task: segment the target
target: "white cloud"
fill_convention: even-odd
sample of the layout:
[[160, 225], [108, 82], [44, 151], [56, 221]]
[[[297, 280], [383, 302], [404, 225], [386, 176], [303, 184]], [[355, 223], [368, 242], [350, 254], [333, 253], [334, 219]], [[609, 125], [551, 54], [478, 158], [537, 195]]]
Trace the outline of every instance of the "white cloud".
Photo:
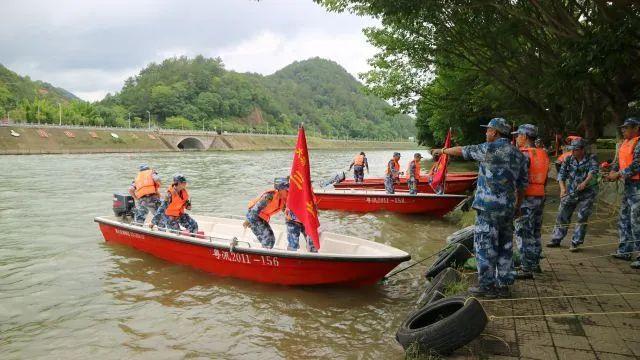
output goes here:
[[305, 32], [297, 34], [292, 37], [287, 37], [283, 34], [276, 34], [269, 31], [265, 31], [237, 45], [212, 51], [210, 56], [220, 56], [229, 69], [244, 72], [257, 72], [263, 74], [269, 74], [297, 60], [301, 60], [317, 56], [336, 61], [355, 76], [359, 73], [369, 69], [367, 61], [377, 50], [366, 42], [362, 33], [347, 33], [336, 36], [319, 31]]

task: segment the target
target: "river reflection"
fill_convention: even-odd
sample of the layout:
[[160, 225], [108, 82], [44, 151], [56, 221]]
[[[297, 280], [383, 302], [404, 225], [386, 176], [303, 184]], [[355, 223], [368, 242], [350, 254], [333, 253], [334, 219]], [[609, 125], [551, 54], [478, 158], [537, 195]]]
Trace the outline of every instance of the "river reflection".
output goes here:
[[[7, 185], [0, 190], [0, 342], [0, 359], [44, 358], [141, 358], [146, 359], [201, 358], [401, 358], [404, 353], [393, 337], [398, 325], [413, 306], [421, 288], [423, 267], [418, 266], [383, 284], [359, 289], [273, 286], [214, 276], [188, 267], [176, 265], [127, 247], [105, 243], [92, 217], [111, 213], [111, 193], [125, 190], [142, 161], [158, 168], [164, 180], [179, 170], [189, 178], [195, 213], [244, 214], [248, 200], [267, 188], [274, 177], [288, 173], [291, 157], [290, 151], [174, 154], [133, 154], [21, 156], [0, 156], [0, 180]], [[403, 249], [417, 259], [429, 255], [442, 246], [445, 236], [457, 228], [453, 221], [419, 216], [399, 216], [387, 213], [361, 215], [323, 211], [320, 219], [324, 230], [363, 237]], [[354, 154], [333, 151], [312, 151], [313, 179], [321, 180], [348, 166]], [[372, 175], [382, 176], [390, 151], [368, 151]], [[404, 151], [402, 163], [404, 167], [413, 151]]]

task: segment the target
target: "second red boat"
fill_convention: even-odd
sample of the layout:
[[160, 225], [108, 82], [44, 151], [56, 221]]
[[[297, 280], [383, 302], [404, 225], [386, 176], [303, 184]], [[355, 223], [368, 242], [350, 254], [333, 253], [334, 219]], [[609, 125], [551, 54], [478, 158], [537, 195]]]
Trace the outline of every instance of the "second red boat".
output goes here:
[[323, 210], [332, 210], [356, 212], [368, 212], [387, 211], [408, 214], [427, 214], [440, 217], [443, 216], [452, 210], [467, 197], [463, 195], [448, 194], [444, 195], [428, 194], [420, 194], [412, 195], [405, 193], [388, 194], [384, 191], [368, 190], [359, 190], [347, 189], [345, 190], [316, 190], [315, 193], [318, 209]]
[[[446, 178], [445, 189], [445, 193], [450, 194], [463, 194], [474, 187], [477, 179], [477, 172], [461, 172], [459, 173], [448, 173]], [[334, 188], [339, 189], [357, 189], [380, 190], [384, 190], [384, 178], [367, 178], [361, 183], [357, 183], [352, 179], [346, 179], [341, 182], [333, 184]], [[419, 193], [435, 193], [428, 183], [428, 176], [422, 175], [417, 189]], [[400, 191], [408, 191], [407, 178], [401, 177], [395, 188]]]

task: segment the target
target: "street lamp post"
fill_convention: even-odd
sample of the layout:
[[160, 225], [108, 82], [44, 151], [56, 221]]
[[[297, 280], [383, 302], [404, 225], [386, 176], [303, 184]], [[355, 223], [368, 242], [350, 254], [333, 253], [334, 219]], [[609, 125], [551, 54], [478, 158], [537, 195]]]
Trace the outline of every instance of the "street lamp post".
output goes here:
[[36, 114], [38, 125], [40, 125], [40, 106], [38, 103], [37, 108], [37, 116]]
[[148, 129], [151, 130], [151, 121], [150, 112], [148, 111], [146, 111], [148, 115]]
[[128, 116], [128, 125], [130, 129], [131, 127], [131, 121], [130, 117], [131, 113], [129, 111]]
[[62, 124], [62, 116], [61, 107], [61, 103], [57, 103], [59, 108], [59, 126], [63, 125]]
[[203, 116], [202, 123], [202, 130], [204, 133], [205, 129], [205, 119]]

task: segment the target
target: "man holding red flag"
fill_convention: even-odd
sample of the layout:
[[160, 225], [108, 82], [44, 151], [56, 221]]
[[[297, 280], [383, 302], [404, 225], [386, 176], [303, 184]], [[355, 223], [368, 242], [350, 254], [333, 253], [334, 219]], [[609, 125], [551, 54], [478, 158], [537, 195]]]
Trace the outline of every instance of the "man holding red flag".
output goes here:
[[[446, 176], [448, 163], [449, 159], [449, 155], [442, 153], [439, 157], [437, 162], [431, 170], [430, 175], [429, 183], [432, 188], [436, 194], [440, 194], [444, 193]], [[451, 148], [451, 129], [449, 129], [447, 135], [444, 145], [444, 148]]]
[[298, 239], [301, 232], [312, 241], [313, 247], [310, 246], [309, 251], [320, 249], [319, 236], [318, 232], [319, 222], [317, 214], [317, 209], [311, 184], [309, 156], [304, 128], [301, 124], [299, 131], [298, 138], [293, 160], [290, 177], [290, 186], [286, 204], [289, 216], [292, 220], [287, 223], [288, 230], [289, 250], [297, 250], [298, 246]]

